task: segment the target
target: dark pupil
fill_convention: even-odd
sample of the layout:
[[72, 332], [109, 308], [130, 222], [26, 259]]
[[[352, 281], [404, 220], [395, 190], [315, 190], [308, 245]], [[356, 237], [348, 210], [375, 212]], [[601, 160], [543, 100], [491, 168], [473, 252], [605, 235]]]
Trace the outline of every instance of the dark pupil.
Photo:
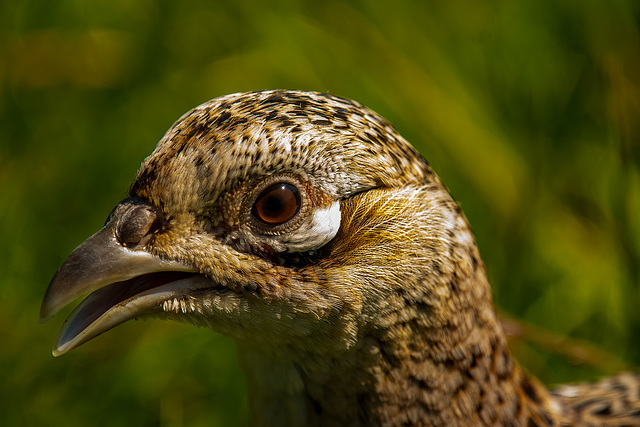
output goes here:
[[272, 194], [267, 195], [263, 201], [261, 202], [264, 213], [268, 216], [273, 217], [278, 216], [283, 209], [285, 202], [280, 194], [274, 194], [275, 192], [270, 193]]
[[272, 186], [263, 191], [256, 201], [252, 210], [253, 215], [259, 220], [270, 225], [275, 225], [283, 223], [292, 218], [298, 211], [300, 203], [298, 190], [292, 185], [285, 183], [280, 183]]

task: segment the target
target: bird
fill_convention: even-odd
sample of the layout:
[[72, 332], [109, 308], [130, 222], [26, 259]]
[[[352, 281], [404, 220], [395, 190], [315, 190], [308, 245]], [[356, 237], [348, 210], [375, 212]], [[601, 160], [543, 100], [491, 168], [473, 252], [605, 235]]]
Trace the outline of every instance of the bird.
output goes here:
[[520, 367], [512, 357], [494, 305], [485, 267], [465, 214], [425, 159], [385, 119], [359, 103], [325, 93], [290, 90], [269, 90], [221, 96], [194, 108], [176, 121], [141, 165], [125, 199], [116, 204], [102, 229], [78, 246], [58, 269], [45, 292], [39, 317], [45, 322], [63, 307], [86, 295], [62, 326], [52, 354], [61, 355], [129, 319], [151, 317], [189, 322], [234, 338], [248, 384], [251, 418], [256, 425], [419, 425], [431, 426], [480, 425], [640, 425], [640, 375], [626, 372], [593, 384], [565, 385], [551, 391]]

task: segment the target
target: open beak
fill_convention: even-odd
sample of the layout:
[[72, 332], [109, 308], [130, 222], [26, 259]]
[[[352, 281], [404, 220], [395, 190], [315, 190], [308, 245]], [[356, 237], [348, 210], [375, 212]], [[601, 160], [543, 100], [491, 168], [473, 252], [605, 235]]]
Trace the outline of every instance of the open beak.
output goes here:
[[192, 267], [179, 262], [164, 260], [148, 252], [143, 248], [129, 248], [119, 242], [116, 236], [117, 219], [114, 215], [103, 228], [76, 248], [60, 267], [48, 286], [41, 306], [40, 321], [44, 322], [65, 306], [82, 296], [89, 294], [71, 314], [62, 327], [54, 345], [53, 355], [58, 356], [78, 346], [100, 334], [132, 318], [161, 311], [165, 302], [198, 289], [211, 286], [211, 281]]

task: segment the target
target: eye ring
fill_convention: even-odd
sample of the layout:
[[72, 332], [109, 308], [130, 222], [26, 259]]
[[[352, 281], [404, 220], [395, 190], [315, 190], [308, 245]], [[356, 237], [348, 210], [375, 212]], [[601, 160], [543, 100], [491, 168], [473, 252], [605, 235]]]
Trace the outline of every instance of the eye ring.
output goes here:
[[299, 190], [292, 184], [285, 182], [279, 182], [268, 187], [261, 192], [255, 200], [252, 207], [251, 212], [254, 218], [264, 225], [272, 227], [278, 226], [283, 224], [294, 218], [300, 210], [301, 204], [301, 198]]

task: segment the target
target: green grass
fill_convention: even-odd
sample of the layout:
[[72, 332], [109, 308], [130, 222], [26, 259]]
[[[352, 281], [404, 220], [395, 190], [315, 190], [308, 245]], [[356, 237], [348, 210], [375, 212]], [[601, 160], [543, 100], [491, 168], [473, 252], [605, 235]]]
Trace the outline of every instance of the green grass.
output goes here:
[[[289, 88], [325, 91], [358, 100], [385, 116], [424, 154], [460, 202], [476, 232], [500, 310], [522, 321], [571, 340], [566, 346], [550, 344], [534, 332], [513, 344], [521, 363], [549, 384], [595, 378], [624, 365], [640, 364], [640, 58], [639, 5], [637, 1], [410, 1], [391, 2], [295, 1], [256, 2], [168, 1], [2, 1], [0, 6], [0, 292], [0, 373], [1, 425], [51, 426], [120, 425], [231, 425], [247, 423], [247, 397], [231, 340], [192, 326], [156, 321], [127, 323], [60, 358], [51, 358], [50, 348], [64, 315], [40, 326], [37, 321], [40, 300], [53, 273], [73, 248], [97, 229], [124, 194], [139, 165], [172, 122], [191, 107], [224, 93], [271, 88]], [[596, 347], [591, 362], [579, 364], [566, 353], [585, 341]]]

